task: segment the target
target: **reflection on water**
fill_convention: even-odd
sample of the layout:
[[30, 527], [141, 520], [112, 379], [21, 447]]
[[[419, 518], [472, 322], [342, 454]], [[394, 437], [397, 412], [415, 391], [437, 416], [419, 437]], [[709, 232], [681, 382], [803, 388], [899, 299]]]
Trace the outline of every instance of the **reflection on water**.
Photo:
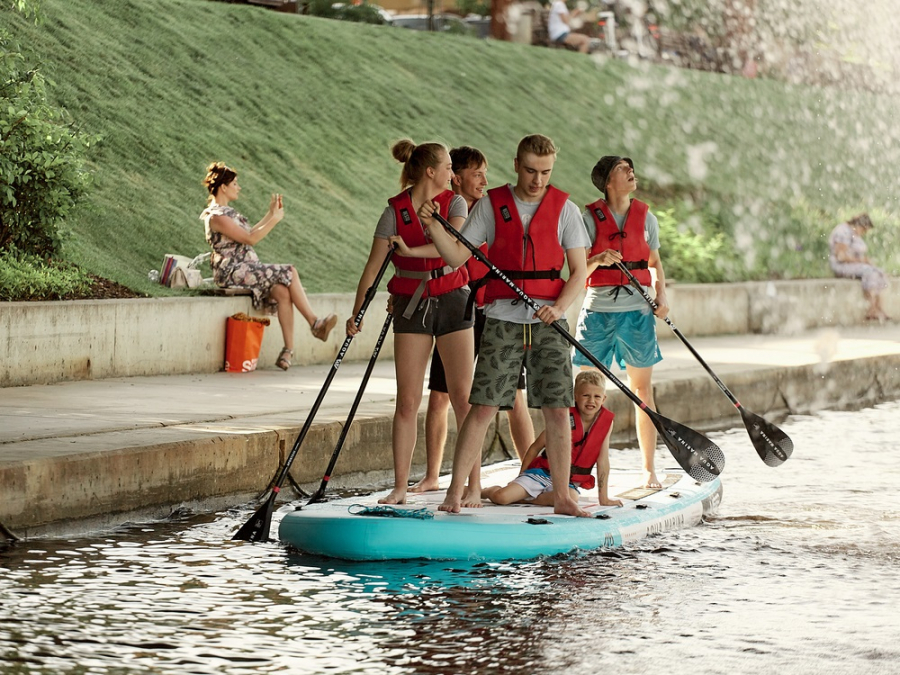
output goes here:
[[[900, 673], [899, 625], [893, 605], [900, 594], [900, 512], [895, 497], [900, 474], [894, 452], [900, 426], [900, 405], [896, 402], [865, 410], [792, 418], [782, 425], [797, 446], [791, 461], [773, 470], [760, 461], [742, 428], [711, 436], [729, 456], [720, 516], [699, 528], [651, 537], [621, 550], [516, 563], [338, 562], [304, 556], [278, 545], [232, 542], [227, 539], [250, 514], [249, 510], [131, 528], [94, 538], [24, 542], [0, 554], [0, 673], [518, 673], [664, 672], [670, 675], [716, 673]], [[630, 466], [638, 456], [633, 450], [613, 452], [613, 465]]]

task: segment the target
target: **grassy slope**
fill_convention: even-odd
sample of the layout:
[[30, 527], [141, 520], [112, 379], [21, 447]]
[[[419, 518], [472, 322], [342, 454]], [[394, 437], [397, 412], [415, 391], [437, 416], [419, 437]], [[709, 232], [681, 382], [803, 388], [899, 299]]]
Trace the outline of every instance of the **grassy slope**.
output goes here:
[[45, 23], [36, 29], [3, 11], [0, 21], [11, 21], [46, 59], [58, 99], [86, 130], [103, 135], [92, 161], [97, 189], [69, 226], [74, 232], [68, 255], [90, 270], [142, 290], [160, 292], [145, 276], [167, 251], [191, 255], [205, 250], [198, 214], [205, 204], [201, 181], [206, 163], [220, 158], [239, 170], [244, 191], [238, 206], [253, 222], [263, 215], [269, 191], [285, 192], [287, 218], [257, 249], [264, 260], [296, 263], [311, 292], [352, 290], [365, 260], [374, 224], [388, 196], [396, 192], [399, 167], [389, 155], [390, 142], [401, 137], [479, 146], [490, 157], [492, 184], [510, 179], [515, 145], [522, 134], [538, 132], [552, 136], [561, 149], [553, 180], [582, 204], [597, 198], [588, 176], [599, 154], [629, 154], [637, 159], [639, 172], [659, 185], [687, 186], [744, 206], [734, 216], [735, 227], [747, 236], [767, 236], [756, 215], [771, 199], [804, 200], [827, 211], [862, 206], [897, 213], [896, 189], [900, 182], [900, 128], [894, 118], [897, 101], [854, 92], [788, 87], [776, 83], [610, 61], [600, 62], [569, 52], [281, 14], [256, 8], [194, 0], [44, 0]]

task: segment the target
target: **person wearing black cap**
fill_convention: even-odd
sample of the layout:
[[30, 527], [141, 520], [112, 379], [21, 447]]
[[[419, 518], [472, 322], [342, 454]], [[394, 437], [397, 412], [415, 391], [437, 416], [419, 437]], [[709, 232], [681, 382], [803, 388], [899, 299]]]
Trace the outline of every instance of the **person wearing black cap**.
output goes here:
[[[592, 182], [605, 196], [586, 206], [583, 218], [592, 245], [587, 254], [588, 289], [577, 327], [576, 338], [606, 366], [611, 367], [613, 360], [627, 373], [629, 387], [649, 407], [655, 410], [651, 380], [653, 366], [662, 359], [657, 340], [654, 314], [661, 319], [667, 316], [669, 309], [666, 295], [664, 270], [659, 253], [659, 228], [657, 218], [650, 212], [647, 204], [631, 197], [637, 186], [632, 158], [605, 155], [595, 165], [591, 173]], [[656, 429], [648, 415], [636, 410], [635, 421], [638, 440], [641, 449], [646, 487], [661, 487], [655, 472], [654, 456], [657, 440]], [[641, 295], [631, 288], [627, 277], [614, 263], [623, 263], [642, 285], [649, 288], [653, 283], [650, 270], [655, 270], [656, 311], [652, 310]], [[583, 369], [593, 368], [592, 363], [576, 350], [573, 361]]]

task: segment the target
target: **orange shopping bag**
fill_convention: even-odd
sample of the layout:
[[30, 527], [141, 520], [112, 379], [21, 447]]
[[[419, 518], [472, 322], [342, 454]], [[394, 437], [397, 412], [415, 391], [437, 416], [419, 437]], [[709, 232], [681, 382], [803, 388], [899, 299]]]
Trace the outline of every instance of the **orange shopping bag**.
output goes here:
[[249, 372], [256, 369], [265, 327], [271, 322], [266, 318], [253, 318], [243, 313], [239, 313], [227, 318], [226, 325], [225, 359], [224, 368], [226, 372]]

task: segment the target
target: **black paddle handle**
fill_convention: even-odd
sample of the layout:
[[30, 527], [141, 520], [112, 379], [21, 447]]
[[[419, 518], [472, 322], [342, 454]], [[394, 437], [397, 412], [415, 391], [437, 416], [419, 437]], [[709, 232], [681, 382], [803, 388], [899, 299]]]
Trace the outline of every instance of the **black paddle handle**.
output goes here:
[[393, 317], [389, 313], [386, 318], [363, 377], [356, 396], [340, 434], [328, 466], [318, 489], [307, 502], [306, 506], [322, 500], [350, 427], [362, 398], [387, 334], [390, 328]]
[[[739, 402], [690, 343], [687, 339], [667, 316], [663, 319], [706, 371], [714, 380], [719, 387], [732, 403], [736, 407], [740, 410], [741, 406]], [[643, 297], [648, 303], [652, 309], [656, 310], [659, 306], [649, 295], [640, 283], [622, 263], [616, 261], [615, 265], [622, 273], [626, 275], [630, 283]]]
[[[354, 336], [347, 335], [345, 340], [308, 415], [307, 419], [274, 483], [273, 492], [277, 493], [280, 489], [299, 450], [309, 430], [332, 381], [349, 348]], [[366, 292], [361, 306], [354, 320], [356, 327], [360, 325], [369, 305], [377, 292], [377, 288], [391, 260], [395, 248], [393, 245], [381, 265], [372, 283]]]
[[[443, 217], [439, 212], [435, 211], [432, 215], [445, 229], [449, 233], [464, 245], [473, 255], [476, 259], [488, 267], [493, 275], [497, 277], [505, 283], [518, 295], [520, 299], [537, 312], [541, 308], [538, 304], [488, 259], [480, 249], [472, 244]], [[586, 348], [582, 345], [564, 328], [555, 321], [550, 325], [568, 342], [587, 358], [612, 382], [637, 405], [653, 418], [654, 412], [607, 368]]]

